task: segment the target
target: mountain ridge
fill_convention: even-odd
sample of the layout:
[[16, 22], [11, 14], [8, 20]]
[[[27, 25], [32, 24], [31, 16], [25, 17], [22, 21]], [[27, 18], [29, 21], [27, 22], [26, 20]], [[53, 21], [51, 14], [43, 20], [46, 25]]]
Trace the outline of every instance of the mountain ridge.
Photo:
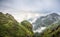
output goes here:
[[33, 36], [32, 25], [33, 24], [29, 24], [31, 23], [26, 20], [22, 21], [21, 23], [17, 22], [13, 16], [7, 13], [8, 14], [5, 14], [1, 12], [0, 13], [0, 37], [32, 37]]
[[34, 23], [31, 24], [35, 25], [34, 30], [39, 29], [37, 28], [48, 26], [52, 24], [58, 22], [56, 21], [60, 20], [60, 15], [59, 15], [56, 13], [52, 13], [45, 16], [43, 16], [39, 17]]

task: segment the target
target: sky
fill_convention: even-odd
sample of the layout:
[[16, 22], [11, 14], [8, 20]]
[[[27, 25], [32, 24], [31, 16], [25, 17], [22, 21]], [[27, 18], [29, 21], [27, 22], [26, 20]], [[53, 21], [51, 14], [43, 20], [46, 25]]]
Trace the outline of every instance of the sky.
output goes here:
[[19, 22], [25, 19], [33, 18], [37, 18], [35, 17], [46, 15], [46, 14], [55, 12], [56, 13], [60, 13], [60, 0], [0, 0], [0, 11], [4, 13], [8, 13], [13, 15], [15, 18], [15, 19], [19, 21]]

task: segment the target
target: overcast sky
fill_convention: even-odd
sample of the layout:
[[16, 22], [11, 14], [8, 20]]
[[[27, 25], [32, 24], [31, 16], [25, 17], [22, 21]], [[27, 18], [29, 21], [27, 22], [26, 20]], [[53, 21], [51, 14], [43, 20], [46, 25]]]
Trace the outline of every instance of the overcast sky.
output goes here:
[[[18, 20], [20, 20], [27, 17], [28, 18], [35, 17], [35, 16], [39, 16], [40, 14], [40, 16], [45, 14], [53, 12], [58, 13], [60, 13], [60, 0], [0, 0], [0, 11], [4, 12], [5, 14], [7, 12], [11, 14]], [[29, 16], [27, 16], [27, 15], [28, 15]], [[21, 19], [21, 17], [22, 17], [22, 18]]]

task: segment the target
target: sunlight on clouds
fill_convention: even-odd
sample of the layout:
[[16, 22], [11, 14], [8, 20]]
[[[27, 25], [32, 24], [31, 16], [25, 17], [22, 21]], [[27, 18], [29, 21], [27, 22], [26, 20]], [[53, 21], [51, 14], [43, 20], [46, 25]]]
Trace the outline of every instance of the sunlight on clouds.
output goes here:
[[12, 11], [6, 10], [8, 11], [1, 11], [4, 13], [8, 13], [14, 16], [17, 21], [20, 22], [24, 20], [33, 19], [35, 19], [31, 21], [31, 23], [35, 22], [36, 19], [41, 16], [45, 16], [45, 14], [37, 13], [36, 12], [34, 13], [31, 11]]
[[[35, 18], [36, 19], [36, 17], [43, 15], [44, 13], [52, 13], [48, 11], [60, 11], [60, 5], [58, 0], [13, 0], [13, 1], [12, 0], [9, 0], [7, 1], [7, 0], [4, 1], [4, 0], [2, 2], [0, 2], [0, 12], [2, 10], [2, 12], [6, 12], [7, 13], [7, 12], [13, 15], [18, 21], [21, 21], [26, 19]], [[24, 10], [21, 12], [21, 10]], [[41, 14], [42, 12], [43, 14]], [[32, 11], [30, 12], [30, 11]], [[47, 11], [45, 12], [45, 11]], [[9, 2], [8, 2], [9, 1]], [[12, 1], [12, 2], [11, 1]], [[33, 11], [33, 12], [32, 12]], [[37, 11], [37, 12], [36, 11]], [[39, 11], [39, 12], [38, 11]]]
[[34, 18], [40, 16], [40, 14], [33, 13], [27, 12], [23, 12], [21, 13], [15, 14], [14, 16], [17, 21], [18, 19], [18, 22], [20, 22], [24, 20], [29, 20], [27, 19]]

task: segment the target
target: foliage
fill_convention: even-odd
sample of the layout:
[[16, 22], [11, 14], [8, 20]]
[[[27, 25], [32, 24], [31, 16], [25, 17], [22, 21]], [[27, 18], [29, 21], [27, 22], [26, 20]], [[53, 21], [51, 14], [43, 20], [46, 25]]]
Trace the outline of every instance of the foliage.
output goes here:
[[[0, 37], [32, 37], [33, 36], [32, 27], [29, 25], [31, 25], [27, 20], [27, 23], [25, 23], [26, 21], [22, 23], [18, 23], [14, 18], [14, 17], [7, 13], [8, 14], [2, 14], [4, 13], [0, 12]], [[24, 23], [26, 24], [23, 24]], [[27, 25], [27, 26], [26, 27], [26, 25]], [[28, 27], [28, 28], [27, 29], [27, 27]], [[29, 30], [29, 28], [30, 28], [30, 29]]]

